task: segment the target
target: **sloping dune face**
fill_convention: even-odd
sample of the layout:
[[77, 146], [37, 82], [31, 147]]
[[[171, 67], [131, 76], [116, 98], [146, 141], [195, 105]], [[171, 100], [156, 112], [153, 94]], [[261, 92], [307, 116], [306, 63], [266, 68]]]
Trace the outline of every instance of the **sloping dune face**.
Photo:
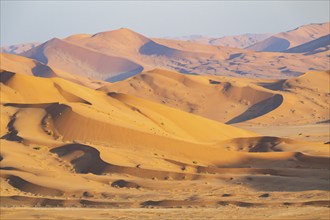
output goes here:
[[18, 72], [23, 73], [29, 75], [33, 75], [43, 77], [52, 77], [56, 76], [56, 74], [50, 67], [35, 60], [30, 59], [20, 56], [13, 55], [9, 54], [2, 53], [0, 54], [1, 64], [1, 69], [13, 72]]
[[[328, 59], [327, 54], [323, 53], [318, 54], [313, 57], [298, 53], [293, 54], [289, 53], [257, 53], [253, 51], [229, 47], [208, 45], [184, 41], [164, 39], [151, 39], [126, 28], [98, 33], [93, 35], [83, 34], [73, 35], [64, 39], [53, 39], [32, 49], [21, 54], [26, 57], [32, 58], [50, 66], [75, 74], [112, 82], [128, 78], [143, 71], [148, 71], [158, 67], [187, 74], [194, 74], [203, 75], [207, 74], [254, 78], [258, 77], [265, 78], [285, 78], [299, 75], [311, 69], [318, 70], [323, 70], [328, 68]], [[281, 41], [283, 45], [283, 50], [287, 49], [287, 40], [274, 36], [271, 41]], [[300, 33], [294, 32], [293, 35], [298, 38]]]
[[25, 43], [23, 44], [13, 45], [9, 46], [5, 46], [0, 48], [1, 53], [18, 54], [22, 53], [31, 49], [39, 45], [39, 43]]
[[314, 40], [308, 42], [289, 49], [284, 52], [291, 53], [304, 53], [307, 55], [313, 55], [315, 54], [329, 51], [330, 47], [330, 34], [323, 36]]
[[[60, 78], [44, 78], [2, 70], [1, 75], [1, 147], [0, 151], [1, 167], [1, 206], [82, 207], [124, 208], [171, 207], [223, 207], [229, 205], [240, 207], [254, 207], [315, 206], [323, 212], [328, 204], [328, 147], [322, 143], [297, 142], [289, 139], [272, 137], [263, 137], [255, 133], [227, 125], [157, 103], [157, 96], [151, 97], [155, 102], [150, 101], [127, 94], [107, 90], [107, 88], [97, 91]], [[309, 73], [296, 79], [285, 80], [281, 83], [270, 81], [260, 87], [255, 86], [247, 87], [240, 83], [229, 82], [223, 83], [219, 79], [188, 76], [166, 71], [162, 72], [163, 80], [158, 82], [158, 70], [140, 75], [152, 89], [159, 89], [158, 83], [167, 83], [171, 82], [170, 86], [191, 87], [191, 94], [196, 87], [210, 92], [222, 91], [220, 97], [232, 99], [235, 104], [241, 99], [245, 99], [253, 105], [277, 97], [277, 90], [297, 90], [306, 82], [310, 83], [311, 89], [315, 80], [313, 74], [319, 74], [326, 79], [328, 73]], [[158, 90], [154, 92], [175, 95], [169, 90]], [[246, 92], [255, 94], [254, 98], [247, 100]]]
[[209, 43], [213, 45], [225, 46], [229, 47], [240, 48], [245, 48], [256, 43], [265, 39], [271, 36], [271, 34], [242, 34], [244, 35], [228, 36], [220, 38], [215, 38], [210, 40]]
[[256, 51], [273, 52], [277, 52], [286, 50], [308, 42], [324, 36], [329, 34], [330, 30], [330, 23], [329, 22], [325, 23], [315, 24], [306, 25], [299, 27], [293, 30], [276, 34], [266, 39], [248, 47], [247, 49]]
[[283, 51], [289, 48], [291, 43], [290, 41], [284, 38], [279, 37], [275, 36], [270, 36], [272, 37], [268, 38], [265, 40], [256, 45], [253, 45], [247, 48], [252, 50], [259, 51], [276, 52]]
[[[171, 59], [194, 55], [185, 51], [174, 48], [168, 47], [164, 45], [158, 43], [153, 40], [146, 37], [129, 29], [125, 28], [121, 28], [121, 29], [105, 32], [98, 33], [94, 35], [78, 38], [72, 36], [65, 39], [66, 41], [87, 47], [99, 51], [106, 54], [117, 55], [124, 57], [128, 57], [139, 62], [145, 62], [141, 55], [156, 56], [163, 56]], [[196, 55], [203, 56], [204, 54], [197, 53]]]
[[256, 43], [265, 39], [271, 36], [271, 34], [241, 34], [243, 35], [228, 36], [216, 38], [217, 37], [210, 37], [199, 35], [194, 35], [178, 37], [168, 37], [167, 39], [186, 41], [190, 42], [194, 42], [204, 44], [208, 44], [212, 45], [229, 47], [238, 48], [245, 48]]
[[227, 77], [205, 76], [196, 76], [184, 75], [174, 72], [157, 69], [139, 75], [118, 83], [100, 88], [100, 90], [108, 92], [118, 92], [131, 94], [176, 108], [221, 122], [230, 124], [237, 123], [261, 124], [265, 125], [270, 124], [276, 125], [291, 124], [300, 124], [313, 123], [326, 120], [328, 119], [329, 105], [329, 72], [320, 72], [312, 71], [304, 74], [298, 77], [285, 80], [253, 80]]
[[43, 63], [47, 64], [72, 73], [84, 76], [109, 81], [114, 81], [119, 80], [122, 78], [126, 78], [140, 72], [144, 69], [139, 65], [127, 59], [114, 56], [106, 55], [102, 53], [75, 45], [59, 39], [55, 38], [43, 44], [24, 53], [23, 54], [24, 56], [38, 60]]
[[32, 75], [47, 78], [58, 77], [80, 84], [90, 88], [99, 88], [101, 85], [106, 84], [104, 81], [100, 81], [95, 79], [92, 80], [80, 75], [70, 73], [59, 69], [54, 67], [50, 67], [50, 66], [36, 60], [17, 55], [2, 53], [0, 53], [1, 65], [1, 69], [7, 71], [12, 72], [16, 72], [27, 75]]

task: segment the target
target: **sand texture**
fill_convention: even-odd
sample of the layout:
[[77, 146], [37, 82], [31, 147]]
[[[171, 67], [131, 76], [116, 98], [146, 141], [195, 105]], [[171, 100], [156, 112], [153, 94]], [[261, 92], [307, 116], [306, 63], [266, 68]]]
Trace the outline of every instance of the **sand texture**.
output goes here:
[[[2, 70], [1, 76], [1, 202], [3, 219], [16, 219], [29, 217], [75, 219], [75, 212], [86, 212], [86, 218], [112, 218], [120, 216], [124, 219], [154, 218], [167, 219], [178, 217], [198, 219], [202, 218], [223, 219], [223, 215], [218, 215], [221, 209], [230, 218], [241, 218], [252, 211], [251, 219], [274, 218], [290, 219], [293, 215], [308, 219], [306, 213], [324, 218], [329, 210], [329, 145], [321, 141], [311, 142], [305, 139], [296, 140], [285, 137], [263, 136], [255, 131], [235, 127], [184, 111], [161, 104], [157, 97], [145, 97], [152, 101], [119, 91], [107, 91], [108, 87], [97, 90], [57, 77], [44, 78]], [[227, 97], [232, 98], [234, 103], [245, 93], [244, 89], [255, 93], [256, 102], [283, 94], [284, 89], [300, 88], [306, 81], [312, 83], [314, 76], [321, 77], [321, 82], [328, 77], [328, 72], [311, 72], [295, 79], [286, 80], [279, 86], [277, 81], [252, 83], [250, 87], [231, 85], [227, 91]], [[208, 90], [217, 90], [221, 97], [225, 96], [222, 83], [218, 84], [218, 78], [209, 79], [202, 76], [184, 76], [177, 73], [156, 70], [139, 75], [147, 82], [157, 82], [160, 71], [165, 79], [163, 85], [169, 80], [172, 84], [189, 85], [190, 89]], [[250, 120], [269, 120], [267, 114], [275, 115], [276, 109]], [[288, 92], [289, 101], [294, 102], [299, 93]], [[62, 207], [61, 212], [44, 207]], [[107, 208], [89, 210], [80, 208]], [[296, 104], [296, 111], [301, 111], [300, 106]], [[157, 77], [148, 81], [149, 76]], [[184, 93], [185, 89], [176, 89]], [[164, 91], [160, 86], [158, 92]]]

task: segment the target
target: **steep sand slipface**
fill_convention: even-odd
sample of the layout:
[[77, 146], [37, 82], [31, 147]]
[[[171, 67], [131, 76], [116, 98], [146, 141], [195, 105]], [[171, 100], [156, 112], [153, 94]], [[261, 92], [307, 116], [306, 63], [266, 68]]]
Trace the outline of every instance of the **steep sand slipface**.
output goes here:
[[304, 53], [307, 55], [313, 55], [315, 54], [329, 51], [330, 45], [330, 34], [323, 36], [314, 40], [308, 42], [289, 49], [284, 52], [291, 53]]
[[27, 57], [38, 60], [43, 63], [48, 64], [55, 67], [75, 74], [98, 79], [111, 81], [115, 76], [118, 81], [124, 76], [128, 77], [142, 71], [143, 67], [127, 59], [121, 57], [106, 55], [97, 51], [78, 46], [56, 38], [51, 40], [22, 54]]
[[[23, 55], [40, 61], [63, 70], [81, 75], [108, 81], [117, 81], [139, 73], [145, 68], [149, 68], [148, 64], [143, 61], [140, 56], [162, 56], [175, 59], [179, 59], [185, 57], [191, 57], [190, 53], [171, 48], [158, 44], [151, 40], [139, 34], [124, 28], [117, 30], [108, 32], [104, 32], [93, 35], [73, 35], [63, 40], [57, 39], [53, 39], [33, 49], [22, 54]], [[208, 56], [212, 56], [213, 54], [196, 53], [195, 55], [202, 57]]]
[[1, 65], [1, 69], [11, 72], [15, 72], [28, 75], [32, 75], [46, 78], [59, 77], [85, 86], [94, 89], [99, 87], [102, 85], [106, 84], [106, 82], [98, 80], [93, 79], [89, 79], [80, 75], [76, 75], [42, 63], [36, 60], [31, 59], [17, 55], [2, 53], [0, 53]]
[[29, 59], [21, 56], [3, 53], [0, 54], [1, 62], [1, 69], [14, 72], [24, 73], [28, 75], [34, 75], [42, 77], [52, 77], [56, 76], [56, 73], [50, 68], [46, 65], [39, 62], [35, 60]]
[[100, 88], [100, 90], [134, 94], [138, 96], [189, 112], [220, 121], [225, 122], [244, 111], [247, 105], [252, 105], [266, 99], [273, 97], [274, 91], [266, 91], [262, 88], [251, 87], [246, 80], [242, 80], [243, 83], [230, 81], [225, 78], [207, 77], [183, 75], [173, 72], [158, 69], [153, 71], [147, 72], [122, 82]]
[[[273, 115], [270, 114], [268, 118], [264, 117], [264, 123], [271, 123], [271, 117], [278, 118], [279, 124], [306, 124], [325, 121], [329, 119], [329, 102], [330, 78], [329, 71], [320, 72], [314, 71], [310, 71], [296, 78], [293, 78], [273, 84], [262, 84], [262, 86], [278, 91], [283, 95], [284, 99], [283, 105], [273, 111]], [[256, 123], [262, 123], [262, 120], [257, 119]], [[293, 113], [290, 116], [289, 112]], [[289, 123], [285, 122], [289, 120]]]
[[136, 61], [140, 63], [145, 63], [140, 55], [155, 56], [163, 56], [168, 58], [173, 59], [198, 56], [202, 58], [214, 55], [209, 52], [204, 51], [204, 53], [193, 51], [195, 54], [190, 51], [182, 50], [175, 48], [169, 47], [165, 45], [160, 44], [153, 40], [131, 30], [126, 28], [121, 28], [121, 29], [110, 31], [98, 33], [91, 36], [81, 37], [78, 38], [74, 35], [64, 39], [65, 41], [86, 47], [94, 50], [99, 51], [105, 54], [121, 56], [122, 57], [126, 57]]
[[293, 30], [276, 34], [266, 39], [248, 47], [246, 49], [257, 51], [261, 51], [276, 52], [283, 51], [297, 46], [308, 42], [329, 34], [330, 30], [330, 22], [325, 22], [327, 23], [312, 24], [301, 26]]
[[194, 76], [186, 75], [164, 70], [156, 69], [114, 84], [102, 87], [98, 90], [109, 92], [116, 92], [132, 94], [163, 104], [225, 123], [232, 124], [240, 123], [243, 125], [292, 125], [313, 123], [328, 120], [329, 116], [329, 72], [324, 72], [310, 71], [298, 77], [285, 80], [262, 80], [244, 79], [227, 77], [205, 76]]

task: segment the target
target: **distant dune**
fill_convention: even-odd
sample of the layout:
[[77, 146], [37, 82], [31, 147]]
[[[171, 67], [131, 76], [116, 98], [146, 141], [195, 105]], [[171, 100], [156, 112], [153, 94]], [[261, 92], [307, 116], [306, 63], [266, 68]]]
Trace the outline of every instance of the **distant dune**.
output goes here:
[[38, 60], [41, 62], [72, 73], [79, 75], [103, 80], [114, 81], [131, 76], [143, 70], [143, 67], [127, 59], [114, 56], [106, 55], [97, 51], [75, 45], [59, 39], [55, 38], [30, 50], [21, 54], [27, 57]]
[[313, 55], [317, 53], [320, 53], [329, 51], [330, 47], [330, 34], [326, 35], [317, 39], [310, 41], [306, 43], [292, 48], [285, 51], [283, 52], [292, 53], [304, 53], [307, 55]]
[[1, 53], [18, 54], [22, 53], [31, 49], [39, 45], [41, 43], [25, 43], [23, 44], [19, 44], [8, 46], [1, 47], [0, 50]]
[[328, 22], [326, 23], [314, 24], [304, 25], [297, 28], [293, 30], [276, 34], [266, 39], [248, 47], [245, 49], [257, 51], [272, 52], [278, 52], [286, 50], [300, 45], [316, 39], [329, 34], [330, 30], [330, 23]]
[[269, 37], [272, 34], [251, 34], [246, 34], [231, 36], [227, 36], [215, 38], [216, 37], [210, 37], [199, 35], [194, 35], [178, 37], [166, 37], [166, 39], [178, 40], [185, 41], [200, 43], [218, 46], [232, 47], [235, 48], [245, 48]]
[[229, 36], [218, 38], [212, 39], [210, 42], [210, 44], [214, 45], [231, 47], [238, 48], [245, 48], [256, 43], [261, 41], [267, 38], [273, 34], [242, 34], [244, 35]]
[[73, 35], [62, 40], [58, 39], [53, 39], [26, 52], [22, 53], [22, 55], [39, 61], [52, 67], [83, 76], [112, 82], [124, 79], [143, 71], [147, 71], [156, 68], [161, 68], [175, 71], [186, 74], [192, 74], [203, 75], [208, 74], [255, 78], [285, 78], [299, 75], [310, 70], [323, 70], [328, 68], [328, 59], [327, 54], [321, 53], [311, 57], [302, 54], [276, 53], [260, 53], [242, 49], [201, 44], [194, 42], [181, 41], [164, 39], [151, 39], [126, 28], [116, 30], [98, 33], [93, 35], [85, 34]]

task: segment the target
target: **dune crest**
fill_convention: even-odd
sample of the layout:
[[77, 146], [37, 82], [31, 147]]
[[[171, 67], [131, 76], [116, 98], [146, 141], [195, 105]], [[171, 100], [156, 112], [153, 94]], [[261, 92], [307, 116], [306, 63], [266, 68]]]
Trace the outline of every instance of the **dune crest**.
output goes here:
[[329, 81], [329, 71], [322, 72], [312, 71], [306, 73], [298, 77], [285, 80], [259, 80], [211, 76], [196, 76], [184, 75], [174, 72], [158, 69], [145, 72], [124, 81], [102, 87], [98, 90], [109, 92], [118, 92], [131, 94], [192, 113], [225, 123], [233, 123], [266, 124], [270, 123], [274, 125], [293, 124], [302, 124], [313, 123], [328, 119], [328, 114], [329, 108], [327, 105], [328, 101]]
[[266, 39], [248, 47], [246, 49], [257, 51], [272, 52], [277, 52], [286, 50], [303, 44], [329, 34], [330, 28], [330, 22], [320, 23], [305, 25], [299, 27], [293, 30], [276, 34]]
[[[194, 42], [164, 39], [152, 39], [128, 29], [124, 28], [116, 30], [108, 31], [93, 34], [83, 34], [73, 35], [61, 40], [59, 39], [52, 39], [32, 49], [21, 54], [26, 57], [32, 58], [50, 66], [68, 72], [80, 75], [112, 82], [125, 79], [144, 71], [149, 71], [158, 67], [186, 74], [192, 74], [203, 75], [208, 74], [255, 78], [285, 78], [299, 75], [311, 69], [318, 70], [322, 70], [327, 69], [328, 60], [325, 53], [319, 53], [316, 55], [317, 59], [304, 54], [296, 53], [259, 53], [249, 50], [221, 46], [207, 45]], [[283, 48], [286, 49], [287, 41], [275, 36], [271, 37], [285, 42]], [[293, 32], [292, 35], [298, 38], [300, 33]]]
[[126, 77], [136, 74], [143, 70], [143, 67], [131, 61], [124, 58], [102, 54], [102, 53], [72, 44], [62, 40], [55, 38], [22, 54], [24, 56], [38, 60], [43, 63], [75, 74], [93, 78], [97, 78], [103, 80], [114, 81], [111, 79], [116, 77], [120, 79], [124, 75]]
[[178, 37], [167, 37], [167, 39], [177, 40], [184, 41], [200, 43], [213, 45], [217, 46], [221, 46], [237, 48], [245, 48], [269, 37], [272, 34], [250, 34], [249, 33], [245, 34], [232, 36], [216, 37], [210, 37], [199, 35], [194, 35]]

